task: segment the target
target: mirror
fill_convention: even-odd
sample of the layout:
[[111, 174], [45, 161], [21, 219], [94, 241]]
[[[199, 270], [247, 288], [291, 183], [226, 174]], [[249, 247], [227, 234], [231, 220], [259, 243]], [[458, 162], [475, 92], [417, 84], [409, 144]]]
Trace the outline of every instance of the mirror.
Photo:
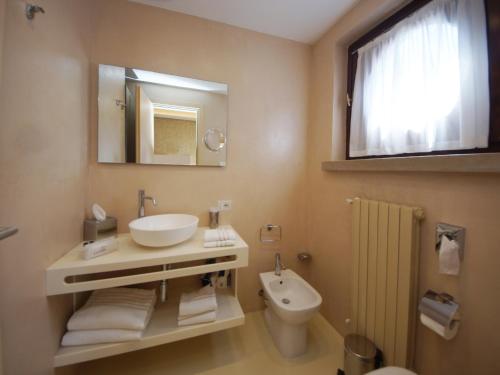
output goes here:
[[227, 85], [219, 83], [129, 68], [107, 65], [99, 65], [98, 104], [98, 163], [125, 163], [148, 164], [217, 166], [226, 166], [227, 135]]
[[222, 149], [226, 143], [226, 139], [224, 134], [219, 129], [211, 128], [206, 131], [204, 138], [204, 142], [206, 147], [211, 151], [216, 152]]

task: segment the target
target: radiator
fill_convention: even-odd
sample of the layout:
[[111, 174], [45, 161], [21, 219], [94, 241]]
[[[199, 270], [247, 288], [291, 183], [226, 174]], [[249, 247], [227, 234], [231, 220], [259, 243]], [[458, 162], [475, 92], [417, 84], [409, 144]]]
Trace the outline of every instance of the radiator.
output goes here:
[[423, 216], [423, 209], [389, 203], [356, 198], [352, 200], [353, 217], [352, 237], [353, 263], [351, 324], [353, 332], [370, 338], [383, 353], [385, 364], [406, 367], [411, 367], [413, 360], [416, 323], [416, 311], [419, 241], [419, 223]]

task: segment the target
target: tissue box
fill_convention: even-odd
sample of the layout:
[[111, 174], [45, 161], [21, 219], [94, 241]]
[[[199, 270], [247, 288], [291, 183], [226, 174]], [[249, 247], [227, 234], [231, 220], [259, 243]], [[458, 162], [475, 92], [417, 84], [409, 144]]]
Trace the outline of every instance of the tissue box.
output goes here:
[[112, 236], [117, 234], [117, 220], [115, 217], [107, 216], [105, 220], [101, 221], [97, 221], [96, 219], [86, 219], [84, 222], [84, 241], [95, 241], [103, 238]]

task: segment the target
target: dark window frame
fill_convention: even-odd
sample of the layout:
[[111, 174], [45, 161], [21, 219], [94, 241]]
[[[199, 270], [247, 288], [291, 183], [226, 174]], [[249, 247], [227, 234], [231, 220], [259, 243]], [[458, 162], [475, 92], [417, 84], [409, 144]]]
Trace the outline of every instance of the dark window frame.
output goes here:
[[500, 1], [496, 0], [484, 0], [487, 14], [487, 24], [489, 71], [490, 97], [490, 121], [489, 144], [488, 148], [477, 148], [471, 149], [438, 151], [415, 153], [408, 153], [388, 155], [374, 155], [358, 157], [351, 157], [349, 154], [350, 134], [351, 116], [351, 101], [353, 97], [355, 78], [357, 66], [358, 50], [369, 42], [388, 31], [401, 21], [405, 19], [433, 0], [414, 0], [377, 25], [354, 42], [348, 48], [347, 85], [347, 91], [348, 101], [346, 109], [346, 160], [362, 159], [385, 158], [420, 156], [461, 154], [482, 153], [500, 152]]

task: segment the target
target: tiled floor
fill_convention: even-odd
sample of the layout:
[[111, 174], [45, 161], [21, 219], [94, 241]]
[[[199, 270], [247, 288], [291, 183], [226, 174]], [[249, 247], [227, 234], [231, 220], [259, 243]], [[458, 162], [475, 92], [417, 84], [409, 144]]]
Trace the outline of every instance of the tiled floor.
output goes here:
[[268, 375], [317, 375], [336, 374], [337, 369], [343, 365], [343, 339], [324, 318], [318, 314], [310, 323], [309, 348], [307, 353], [299, 358], [292, 360], [285, 360], [276, 349], [266, 328], [262, 312], [255, 312], [246, 315], [246, 322], [244, 326], [216, 333], [145, 350], [99, 360], [79, 365], [77, 374], [107, 375], [114, 374], [127, 375], [131, 374], [152, 375], [162, 374], [189, 375], [199, 374], [206, 375]]

